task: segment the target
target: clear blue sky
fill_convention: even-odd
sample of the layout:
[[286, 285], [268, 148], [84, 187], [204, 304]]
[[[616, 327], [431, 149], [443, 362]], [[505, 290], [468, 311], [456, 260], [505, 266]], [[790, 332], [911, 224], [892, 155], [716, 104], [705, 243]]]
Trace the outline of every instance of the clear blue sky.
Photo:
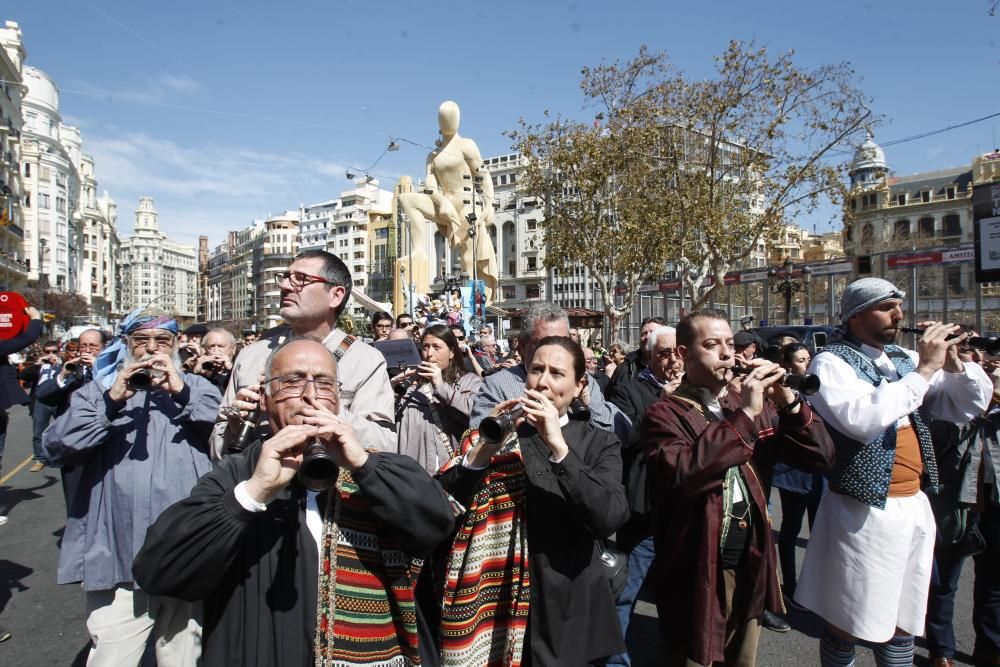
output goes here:
[[[119, 203], [119, 231], [130, 234], [139, 195], [155, 197], [162, 230], [177, 240], [193, 244], [199, 234], [208, 234], [212, 246], [254, 218], [334, 197], [348, 187], [344, 167], [366, 168], [378, 158], [391, 135], [428, 145], [436, 138], [436, 107], [444, 99], [455, 99], [463, 111], [462, 134], [474, 138], [486, 156], [510, 151], [503, 131], [515, 127], [520, 116], [539, 121], [544, 109], [585, 118], [578, 86], [580, 67], [634, 55], [641, 43], [669, 53], [673, 62], [692, 76], [706, 76], [730, 39], [755, 39], [775, 50], [794, 49], [802, 66], [849, 61], [886, 121], [876, 132], [876, 140], [889, 141], [1000, 111], [1000, 17], [988, 17], [988, 0], [883, 2], [722, 1], [684, 2], [622, 0], [617, 2], [388, 2], [221, 0], [15, 0], [4, 3], [0, 17], [20, 22], [30, 64], [48, 73], [60, 85], [63, 121], [82, 127], [85, 151], [95, 156], [99, 185]], [[965, 164], [1000, 142], [1000, 117], [969, 127], [886, 149], [893, 172], [905, 174]], [[421, 175], [426, 150], [404, 143], [400, 151], [386, 154], [374, 170], [388, 190], [400, 174]], [[831, 209], [799, 224], [830, 228]]]

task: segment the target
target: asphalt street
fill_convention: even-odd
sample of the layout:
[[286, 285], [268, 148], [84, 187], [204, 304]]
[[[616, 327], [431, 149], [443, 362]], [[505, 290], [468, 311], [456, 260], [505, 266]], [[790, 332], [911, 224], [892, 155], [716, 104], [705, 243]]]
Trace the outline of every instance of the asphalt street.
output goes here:
[[[0, 473], [0, 513], [8, 516], [8, 523], [0, 527], [0, 625], [12, 633], [12, 638], [0, 644], [0, 666], [9, 667], [48, 665], [84, 665], [89, 641], [85, 625], [85, 596], [78, 584], [60, 585], [55, 584], [59, 544], [65, 519], [65, 508], [58, 470], [48, 469], [33, 473], [29, 471], [31, 450], [31, 424], [26, 407], [11, 408], [6, 448]], [[784, 635], [763, 630], [757, 665], [817, 665], [820, 621], [811, 614], [793, 611], [788, 618], [794, 629]], [[648, 591], [644, 591], [633, 626], [634, 664], [638, 667], [657, 665], [658, 645], [655, 609]], [[956, 604], [957, 664], [970, 665], [973, 637], [971, 624], [972, 566], [967, 562]], [[857, 664], [861, 667], [875, 666], [870, 649], [859, 647]], [[774, 493], [774, 526], [780, 526], [780, 505]], [[920, 646], [916, 665], [927, 665], [926, 651]], [[807, 535], [805, 527], [800, 541], [799, 558], [803, 555]]]

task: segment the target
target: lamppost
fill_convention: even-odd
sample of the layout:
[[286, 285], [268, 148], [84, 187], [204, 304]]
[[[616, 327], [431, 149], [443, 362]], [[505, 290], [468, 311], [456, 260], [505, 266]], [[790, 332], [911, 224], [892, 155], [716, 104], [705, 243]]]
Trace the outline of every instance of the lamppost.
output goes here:
[[810, 270], [808, 266], [802, 267], [802, 281], [793, 280], [795, 268], [790, 257], [786, 257], [781, 269], [768, 269], [769, 278], [781, 280], [780, 282], [772, 283], [769, 288], [773, 294], [783, 294], [785, 303], [785, 325], [791, 325], [791, 302], [793, 294], [805, 291], [808, 285]]

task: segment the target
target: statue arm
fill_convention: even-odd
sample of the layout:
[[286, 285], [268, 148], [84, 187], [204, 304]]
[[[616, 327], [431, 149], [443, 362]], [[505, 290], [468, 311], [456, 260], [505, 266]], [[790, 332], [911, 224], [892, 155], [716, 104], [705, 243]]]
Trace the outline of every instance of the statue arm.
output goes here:
[[424, 193], [432, 195], [440, 190], [435, 173], [433, 163], [436, 156], [436, 152], [432, 152], [427, 156], [425, 168], [425, 182]]

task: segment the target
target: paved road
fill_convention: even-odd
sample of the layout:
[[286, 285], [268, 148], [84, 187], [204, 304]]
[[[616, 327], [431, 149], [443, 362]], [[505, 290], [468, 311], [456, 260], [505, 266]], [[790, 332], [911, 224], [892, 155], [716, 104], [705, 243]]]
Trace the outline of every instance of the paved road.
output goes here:
[[[55, 579], [59, 540], [66, 515], [58, 471], [29, 472], [27, 465], [11, 475], [15, 468], [30, 456], [30, 420], [25, 408], [12, 408], [6, 448], [0, 479], [9, 478], [0, 487], [0, 514], [8, 514], [9, 522], [0, 528], [0, 623], [13, 633], [13, 638], [0, 644], [0, 666], [11, 667], [46, 665], [63, 666], [85, 664], [88, 642], [85, 625], [86, 612], [83, 591], [76, 585], [56, 586]], [[762, 667], [774, 665], [818, 665], [818, 635], [821, 625], [813, 615], [794, 612], [790, 619], [794, 629], [786, 635], [763, 631], [758, 662]], [[655, 609], [645, 591], [634, 624], [638, 646], [634, 664], [639, 667], [656, 665], [658, 646]], [[971, 622], [971, 566], [966, 566], [955, 611], [960, 664], [969, 664], [973, 641]], [[858, 667], [874, 666], [870, 649], [858, 648]], [[917, 665], [927, 665], [926, 651], [918, 649]], [[780, 510], [775, 493], [775, 525], [779, 525]]]

